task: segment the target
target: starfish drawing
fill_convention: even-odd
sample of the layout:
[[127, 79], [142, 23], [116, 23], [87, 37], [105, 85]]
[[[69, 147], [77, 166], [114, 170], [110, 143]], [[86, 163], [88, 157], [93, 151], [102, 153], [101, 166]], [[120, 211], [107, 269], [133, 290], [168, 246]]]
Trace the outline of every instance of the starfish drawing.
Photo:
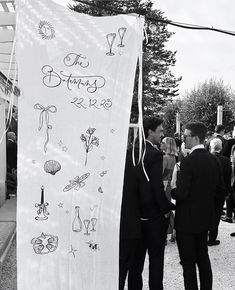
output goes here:
[[62, 149], [62, 151], [66, 152], [68, 149], [66, 146], [63, 146]]

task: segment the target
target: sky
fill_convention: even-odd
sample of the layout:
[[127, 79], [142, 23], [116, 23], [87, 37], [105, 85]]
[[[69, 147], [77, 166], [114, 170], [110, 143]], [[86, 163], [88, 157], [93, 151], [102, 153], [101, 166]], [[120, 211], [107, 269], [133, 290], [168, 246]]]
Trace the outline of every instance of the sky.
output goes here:
[[[176, 57], [176, 65], [172, 70], [176, 76], [183, 76], [179, 86], [180, 95], [184, 95], [185, 91], [189, 91], [197, 85], [212, 78], [223, 80], [225, 85], [229, 85], [235, 91], [235, 36], [232, 36], [212, 31], [190, 30], [176, 27], [168, 25], [168, 30], [176, 33], [170, 39], [166, 47], [177, 52]], [[234, 15], [235, 7], [235, 0], [229, 0], [154, 0], [155, 5], [154, 8], [161, 10], [168, 19], [174, 21], [211, 27], [227, 30], [235, 32], [235, 19]]]
[[[176, 58], [176, 65], [171, 69], [176, 77], [182, 76], [182, 80], [179, 85], [179, 91], [180, 97], [184, 95], [186, 91], [189, 91], [199, 84], [213, 78], [218, 80], [222, 79], [225, 85], [228, 85], [235, 90], [235, 37], [212, 31], [190, 30], [176, 27], [168, 25], [168, 30], [176, 33], [170, 39], [166, 46], [169, 50], [177, 51]], [[194, 24], [210, 27], [218, 28], [226, 30], [235, 31], [235, 19], [234, 15], [235, 7], [235, 0], [177, 0], [153, 0], [155, 9], [160, 9], [169, 20], [175, 21], [183, 23]], [[60, 4], [66, 5], [73, 1], [61, 0], [53, 0]]]

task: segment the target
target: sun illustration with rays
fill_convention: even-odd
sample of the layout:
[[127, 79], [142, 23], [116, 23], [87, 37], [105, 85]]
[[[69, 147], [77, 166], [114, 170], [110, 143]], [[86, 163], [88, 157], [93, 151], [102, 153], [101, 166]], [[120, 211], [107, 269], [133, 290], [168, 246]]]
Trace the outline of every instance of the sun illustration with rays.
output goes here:
[[38, 29], [39, 33], [43, 39], [50, 40], [54, 38], [55, 36], [55, 31], [53, 27], [50, 22], [42, 20], [41, 20], [39, 24], [39, 25]]

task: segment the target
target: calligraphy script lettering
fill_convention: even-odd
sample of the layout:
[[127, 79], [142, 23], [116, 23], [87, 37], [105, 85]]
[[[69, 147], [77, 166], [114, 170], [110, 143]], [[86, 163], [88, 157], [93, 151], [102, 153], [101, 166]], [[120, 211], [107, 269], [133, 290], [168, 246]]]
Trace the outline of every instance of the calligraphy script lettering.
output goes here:
[[99, 101], [96, 99], [89, 99], [87, 100], [83, 98], [79, 98], [75, 97], [72, 99], [74, 100], [70, 102], [78, 108], [86, 109], [88, 108], [92, 108], [99, 109], [104, 108], [105, 110], [109, 110], [112, 106], [112, 101], [109, 99], [103, 99]]
[[87, 57], [80, 55], [82, 54], [69, 53], [64, 59], [64, 63], [65, 65], [70, 67], [73, 66], [78, 65], [83, 68], [87, 68], [89, 65], [89, 60], [88, 62]]
[[81, 89], [83, 87], [85, 87], [88, 93], [95, 93], [96, 91], [104, 86], [106, 82], [104, 77], [100, 76], [80, 76], [71, 74], [67, 74], [61, 70], [59, 74], [49, 65], [44, 65], [41, 70], [44, 75], [43, 79], [42, 80], [44, 85], [50, 88], [54, 88], [60, 86], [62, 82], [66, 83], [67, 88], [68, 90], [72, 90], [71, 86], [77, 86], [78, 89]]

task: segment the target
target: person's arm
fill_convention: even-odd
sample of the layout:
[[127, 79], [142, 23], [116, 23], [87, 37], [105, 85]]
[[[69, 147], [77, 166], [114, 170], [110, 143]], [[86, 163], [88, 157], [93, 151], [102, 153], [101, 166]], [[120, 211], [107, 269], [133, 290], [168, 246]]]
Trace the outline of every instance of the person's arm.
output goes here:
[[179, 177], [177, 181], [177, 184], [176, 189], [171, 192], [173, 200], [174, 199], [179, 200], [183, 200], [188, 196], [190, 187], [192, 182], [192, 169], [191, 167], [189, 158], [186, 158], [182, 160], [180, 167], [180, 172]]
[[148, 172], [150, 183], [154, 197], [154, 198], [156, 202], [159, 206], [163, 214], [165, 214], [169, 213], [169, 211], [175, 207], [167, 198], [165, 194], [163, 183], [162, 171], [163, 165], [163, 158], [162, 154], [158, 153], [153, 156], [153, 157], [150, 164], [149, 165], [149, 172]]

